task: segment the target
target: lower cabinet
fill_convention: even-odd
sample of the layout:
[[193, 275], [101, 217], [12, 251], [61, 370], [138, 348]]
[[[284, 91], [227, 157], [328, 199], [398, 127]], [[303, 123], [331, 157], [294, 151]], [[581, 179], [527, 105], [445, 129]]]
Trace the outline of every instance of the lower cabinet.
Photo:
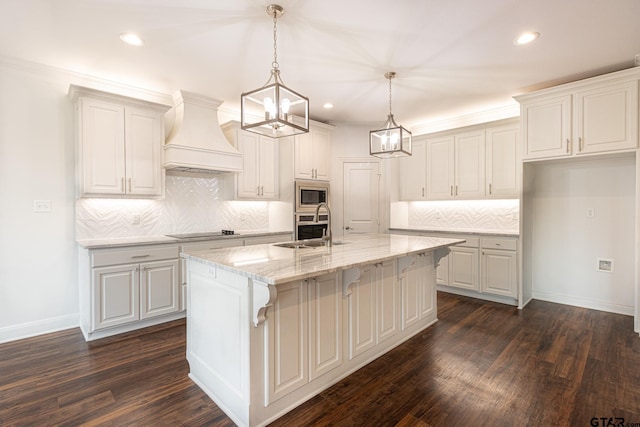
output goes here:
[[449, 247], [450, 253], [441, 259], [436, 270], [436, 282], [440, 290], [516, 305], [518, 296], [518, 268], [517, 237], [439, 233], [410, 233], [438, 237], [452, 237], [466, 239], [464, 243]]
[[[377, 357], [383, 347], [391, 348], [413, 335], [436, 320], [436, 301], [434, 253], [426, 253], [354, 268], [350, 273], [337, 272], [308, 279], [281, 284], [276, 287], [277, 296], [266, 316], [265, 333], [267, 379], [265, 402], [269, 405], [316, 380], [325, 381], [338, 375], [347, 364], [364, 363]], [[355, 274], [356, 278], [348, 275]]]
[[[151, 325], [183, 316], [179, 315], [180, 307], [178, 245], [158, 245], [122, 248], [86, 250], [81, 254], [81, 269], [90, 271], [88, 275], [81, 274], [81, 277], [87, 277], [89, 283], [81, 283], [80, 304], [81, 329], [87, 340], [99, 338]], [[168, 320], [166, 316], [175, 316]]]

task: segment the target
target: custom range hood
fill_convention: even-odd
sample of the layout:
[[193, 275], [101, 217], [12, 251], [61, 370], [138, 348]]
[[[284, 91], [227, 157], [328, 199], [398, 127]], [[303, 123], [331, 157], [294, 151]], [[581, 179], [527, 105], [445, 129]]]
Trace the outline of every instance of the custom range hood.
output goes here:
[[233, 147], [225, 137], [219, 125], [217, 113], [222, 101], [216, 99], [182, 90], [175, 92], [173, 96], [174, 106], [165, 115], [165, 131], [166, 139], [164, 149], [164, 167], [168, 170], [215, 173], [222, 172], [242, 172], [242, 154]]

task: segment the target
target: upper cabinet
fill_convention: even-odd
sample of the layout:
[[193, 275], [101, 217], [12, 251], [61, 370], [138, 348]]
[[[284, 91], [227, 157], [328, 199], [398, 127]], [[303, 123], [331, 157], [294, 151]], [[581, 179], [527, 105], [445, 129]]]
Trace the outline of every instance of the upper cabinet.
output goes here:
[[229, 179], [235, 180], [235, 192], [234, 197], [238, 199], [255, 200], [277, 200], [279, 196], [279, 169], [278, 165], [279, 157], [278, 143], [276, 139], [241, 130], [239, 122], [229, 122], [222, 126], [223, 131], [228, 140], [243, 154], [243, 172], [229, 175]]
[[485, 194], [485, 184], [484, 180], [485, 172], [485, 133], [484, 129], [472, 131], [427, 140], [427, 200], [472, 199], [483, 198]]
[[638, 81], [640, 73], [637, 69], [630, 69], [515, 97], [521, 104], [521, 116], [524, 147], [523, 160], [557, 158], [638, 148]]
[[304, 134], [299, 134], [294, 136], [294, 175], [295, 179], [317, 180], [329, 181], [329, 166], [330, 144], [331, 127], [327, 125], [316, 123], [311, 123], [309, 132]]
[[69, 94], [76, 102], [76, 111], [78, 154], [78, 179], [81, 197], [106, 196], [158, 197], [163, 195], [163, 185], [164, 171], [162, 167], [162, 147], [164, 142], [163, 115], [168, 107], [84, 88], [72, 86]]
[[426, 152], [426, 141], [424, 137], [417, 137], [412, 139], [412, 155], [398, 158], [399, 172], [399, 192], [400, 200], [410, 200], [408, 201], [426, 200], [426, 170], [425, 166]]
[[499, 199], [518, 198], [520, 185], [518, 164], [519, 160], [519, 129], [517, 123], [512, 125], [507, 125], [488, 128], [485, 135], [486, 140], [485, 161], [485, 197]]

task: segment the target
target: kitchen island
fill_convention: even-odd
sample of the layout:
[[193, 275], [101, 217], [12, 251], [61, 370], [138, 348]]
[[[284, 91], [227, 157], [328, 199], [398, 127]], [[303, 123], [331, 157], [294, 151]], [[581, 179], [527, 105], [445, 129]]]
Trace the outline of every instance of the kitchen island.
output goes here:
[[190, 367], [190, 376], [234, 422], [242, 426], [259, 426], [267, 424], [398, 345], [437, 321], [435, 271], [438, 260], [448, 253], [448, 247], [464, 240], [383, 234], [350, 236], [349, 241], [336, 243], [331, 247], [306, 247], [297, 249], [270, 244], [196, 252], [182, 252], [187, 262], [187, 357]]

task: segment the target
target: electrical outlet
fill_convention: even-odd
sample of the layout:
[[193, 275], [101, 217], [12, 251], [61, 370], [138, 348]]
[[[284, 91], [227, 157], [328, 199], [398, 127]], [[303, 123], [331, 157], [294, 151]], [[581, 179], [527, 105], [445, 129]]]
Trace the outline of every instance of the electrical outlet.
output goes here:
[[51, 204], [51, 200], [34, 200], [34, 212], [41, 213], [50, 213], [52, 210]]
[[586, 217], [589, 218], [593, 218], [595, 215], [595, 209], [593, 208], [587, 208], [586, 211]]
[[140, 213], [134, 213], [132, 217], [132, 224], [135, 225], [139, 225], [141, 221], [141, 217]]
[[597, 271], [605, 272], [609, 272], [609, 273], [613, 272], [613, 259], [605, 259], [599, 258], [597, 261]]

